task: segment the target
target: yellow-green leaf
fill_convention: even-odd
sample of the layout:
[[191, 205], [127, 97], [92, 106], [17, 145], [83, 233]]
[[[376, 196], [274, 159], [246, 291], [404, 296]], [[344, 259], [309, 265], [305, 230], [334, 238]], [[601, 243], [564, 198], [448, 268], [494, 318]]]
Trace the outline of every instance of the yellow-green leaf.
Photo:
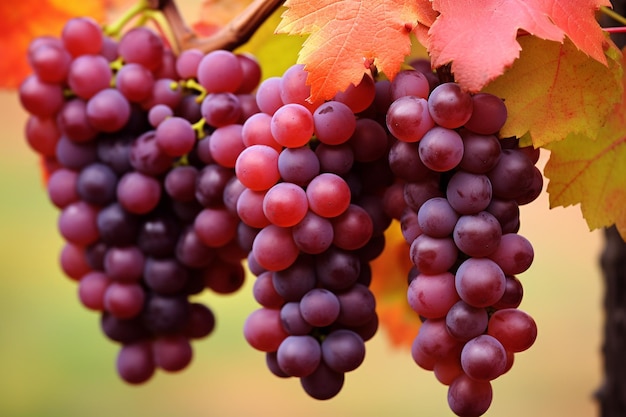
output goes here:
[[620, 52], [614, 48], [607, 50], [608, 66], [602, 64], [577, 49], [572, 42], [566, 39], [563, 44], [539, 39], [531, 36], [526, 36], [519, 39], [522, 49], [521, 55], [511, 68], [484, 89], [504, 99], [509, 113], [508, 119], [500, 134], [504, 136], [522, 136], [529, 132], [536, 148], [565, 138], [572, 133], [595, 139], [609, 114], [622, 96], [621, 67], [618, 62], [621, 58]]
[[[581, 211], [590, 229], [610, 226], [615, 224], [622, 237], [626, 240], [626, 93], [622, 93], [620, 102], [614, 108], [606, 123], [599, 131], [595, 141], [581, 134], [572, 134], [562, 141], [553, 143], [548, 146], [551, 152], [550, 158], [544, 170], [545, 176], [550, 180], [547, 188], [551, 207], [580, 204]], [[622, 81], [626, 84], [626, 76]]]
[[622, 126], [621, 133], [615, 132], [617, 136], [605, 135], [593, 141], [582, 135], [570, 135], [566, 140], [553, 144], [548, 148], [552, 151], [544, 173], [550, 180], [547, 188], [551, 207], [580, 204], [581, 211], [590, 229], [616, 225], [622, 237], [626, 240], [626, 126]]

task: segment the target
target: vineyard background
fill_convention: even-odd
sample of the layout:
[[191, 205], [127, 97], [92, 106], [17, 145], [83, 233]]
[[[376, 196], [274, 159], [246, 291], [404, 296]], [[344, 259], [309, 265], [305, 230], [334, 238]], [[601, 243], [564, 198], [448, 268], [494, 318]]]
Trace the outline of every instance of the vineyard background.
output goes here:
[[[195, 357], [190, 367], [178, 375], [159, 374], [145, 386], [131, 388], [120, 381], [113, 368], [117, 347], [100, 334], [97, 314], [85, 310], [76, 299], [76, 285], [61, 274], [57, 261], [62, 242], [56, 228], [57, 211], [46, 199], [37, 160], [22, 138], [26, 114], [19, 106], [16, 93], [0, 92], [0, 286], [0, 415], [9, 417], [104, 416], [204, 416], [226, 417], [246, 415], [264, 417], [337, 415], [366, 417], [383, 416], [452, 416], [445, 399], [446, 388], [412, 362], [409, 351], [391, 347], [383, 329], [368, 343], [365, 364], [347, 375], [345, 387], [337, 397], [323, 403], [304, 395], [297, 380], [281, 380], [268, 373], [263, 355], [248, 346], [241, 333], [243, 320], [256, 306], [251, 294], [252, 277], [240, 292], [231, 296], [202, 295], [217, 314], [218, 328], [209, 338], [195, 344]], [[520, 233], [532, 242], [536, 255], [532, 268], [520, 276], [526, 292], [521, 307], [535, 318], [540, 329], [536, 344], [528, 351], [517, 355], [513, 370], [494, 382], [494, 401], [486, 416], [597, 416], [597, 406], [592, 397], [601, 379], [602, 283], [598, 260], [602, 243], [602, 231], [589, 232], [577, 208], [549, 210], [546, 194], [522, 209]], [[183, 12], [190, 17], [200, 1], [179, 1]]]

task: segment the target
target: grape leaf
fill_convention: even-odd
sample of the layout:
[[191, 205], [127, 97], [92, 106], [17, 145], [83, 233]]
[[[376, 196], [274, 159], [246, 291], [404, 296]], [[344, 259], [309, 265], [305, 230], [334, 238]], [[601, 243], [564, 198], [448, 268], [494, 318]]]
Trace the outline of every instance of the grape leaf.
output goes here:
[[300, 34], [311, 33], [299, 54], [298, 62], [304, 65], [309, 74], [307, 82], [311, 85], [311, 101], [331, 98], [339, 91], [343, 91], [351, 84], [358, 84], [372, 64], [392, 79], [398, 71], [405, 58], [410, 52], [410, 34], [418, 21], [418, 2], [398, 0], [314, 0], [287, 0], [284, 5], [289, 8], [283, 14], [283, 18], [277, 29], [277, 33]]
[[607, 63], [602, 48], [608, 43], [593, 14], [601, 5], [611, 5], [607, 0], [508, 0], [470, 0], [462, 2], [451, 0], [433, 0], [433, 9], [440, 13], [430, 29], [427, 46], [435, 67], [450, 63], [456, 81], [469, 91], [476, 92], [503, 73], [518, 57], [522, 47], [517, 40], [520, 29], [542, 39], [562, 42], [566, 34], [575, 45], [588, 55], [602, 63]]
[[385, 251], [371, 263], [372, 273], [372, 281], [369, 287], [376, 297], [376, 309], [382, 329], [387, 333], [388, 339], [395, 346], [410, 347], [419, 329], [421, 322], [417, 313], [409, 307], [406, 296], [408, 272], [413, 265], [410, 260], [409, 248], [401, 233], [401, 227], [395, 220], [385, 233]]
[[606, 64], [607, 62], [604, 51], [607, 45], [607, 41], [603, 32], [597, 21], [596, 12], [601, 6], [611, 7], [611, 2], [608, 0], [543, 0], [544, 8], [556, 26], [563, 30], [572, 42], [582, 51], [599, 62]]
[[503, 98], [508, 108], [508, 119], [501, 131], [501, 136], [514, 136], [521, 137], [529, 131], [535, 148], [565, 138], [571, 133], [579, 133], [594, 139], [615, 105], [622, 97], [621, 67], [618, 62], [621, 55], [615, 46], [606, 51], [609, 58], [608, 67], [590, 58], [575, 47], [571, 41], [565, 40], [563, 44], [543, 40], [530, 36], [526, 36], [519, 39], [523, 48], [520, 59], [504, 74], [487, 86], [484, 90]]
[[49, 0], [23, 0], [18, 2], [6, 1], [0, 2], [0, 14], [3, 18], [2, 22], [3, 30], [2, 40], [0, 47], [0, 88], [15, 89], [25, 77], [32, 72], [28, 65], [26, 55], [29, 43], [37, 36], [50, 35], [58, 37], [64, 24], [69, 18], [79, 16], [90, 16], [100, 22], [104, 19], [107, 8], [115, 6], [115, 2], [108, 0], [85, 0], [78, 2], [68, 2]]
[[[600, 130], [597, 139], [591, 140], [583, 134], [571, 134], [563, 141], [550, 144], [547, 148], [552, 152], [543, 173], [549, 179], [548, 188], [550, 207], [580, 204], [581, 211], [590, 229], [600, 228], [615, 224], [622, 238], [626, 241], [626, 93], [623, 93], [621, 101], [614, 108], [606, 123]], [[626, 76], [622, 82], [626, 83]]]

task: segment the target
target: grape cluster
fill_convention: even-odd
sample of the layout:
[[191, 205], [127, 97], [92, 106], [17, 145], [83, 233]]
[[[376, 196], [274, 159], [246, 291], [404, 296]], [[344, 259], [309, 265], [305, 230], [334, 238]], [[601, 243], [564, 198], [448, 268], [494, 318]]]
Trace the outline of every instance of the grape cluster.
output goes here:
[[525, 350], [534, 343], [537, 332], [535, 321], [519, 308], [523, 293], [521, 282], [515, 277], [530, 268], [534, 255], [532, 245], [519, 233], [519, 206], [533, 201], [542, 192], [542, 175], [535, 165], [539, 157], [538, 149], [520, 148], [518, 138], [499, 139], [496, 135], [506, 120], [507, 111], [502, 99], [486, 93], [470, 95], [453, 82], [438, 83], [430, 92], [427, 77], [413, 77], [413, 94], [395, 98], [386, 115], [388, 129], [399, 140], [391, 150], [389, 162], [394, 173], [404, 181], [403, 194], [406, 206], [400, 218], [404, 238], [410, 246], [410, 256], [414, 266], [409, 275], [408, 304], [424, 319], [412, 348], [412, 355], [418, 365], [433, 372], [440, 382], [449, 386], [448, 404], [459, 416], [479, 416], [488, 409], [493, 396], [490, 381], [510, 370], [515, 353]]
[[[209, 336], [215, 325], [214, 313], [203, 303], [190, 300], [207, 288], [219, 293], [231, 293], [243, 286], [245, 271], [242, 262], [248, 255], [238, 242], [238, 218], [232, 201], [238, 190], [233, 161], [230, 165], [204, 141], [195, 140], [211, 132], [216, 136], [225, 117], [218, 112], [238, 110], [238, 119], [255, 110], [252, 91], [260, 78], [260, 67], [251, 57], [225, 54], [236, 63], [242, 80], [244, 72], [249, 83], [226, 92], [212, 77], [224, 77], [215, 68], [223, 68], [221, 53], [209, 56], [193, 50], [176, 57], [157, 34], [147, 27], [130, 29], [117, 41], [103, 34], [102, 29], [91, 19], [78, 18], [67, 21], [60, 38], [40, 37], [30, 45], [28, 57], [34, 73], [21, 84], [19, 92], [22, 105], [30, 114], [25, 131], [29, 145], [43, 157], [49, 175], [47, 187], [50, 200], [59, 210], [58, 229], [66, 242], [59, 257], [64, 274], [77, 281], [79, 301], [87, 308], [101, 313], [101, 328], [106, 336], [121, 345], [117, 360], [118, 375], [129, 383], [143, 383], [158, 369], [173, 372], [184, 369], [193, 358], [190, 340]], [[197, 72], [205, 95], [181, 82]]]
[[315, 399], [332, 399], [342, 388], [346, 375], [365, 360], [365, 343], [377, 332], [378, 324], [370, 263], [385, 250], [385, 230], [397, 219], [414, 265], [408, 273], [407, 302], [423, 321], [412, 348], [413, 360], [449, 387], [448, 403], [458, 416], [481, 416], [492, 402], [491, 381], [511, 369], [514, 354], [532, 346], [537, 332], [533, 319], [519, 308], [524, 290], [517, 276], [530, 267], [534, 254], [531, 244], [519, 234], [519, 206], [533, 201], [543, 189], [537, 150], [519, 146], [519, 139], [497, 137], [508, 115], [502, 99], [486, 93], [468, 94], [453, 82], [441, 82], [425, 59], [417, 61], [390, 81], [368, 75], [328, 101], [312, 102], [303, 65], [293, 65], [282, 76], [263, 79], [255, 57], [219, 50], [205, 54], [192, 48], [175, 55], [158, 34], [146, 27], [135, 27], [114, 40], [89, 18], [70, 19], [59, 38], [43, 37], [32, 42], [27, 55], [33, 72], [20, 86], [20, 102], [30, 114], [26, 128], [26, 140], [45, 162], [49, 200], [59, 209], [58, 228], [66, 242], [59, 258], [64, 273], [78, 282], [78, 297], [86, 308], [100, 312], [104, 335], [121, 345], [117, 360], [118, 374], [128, 383], [143, 383], [159, 369], [171, 372], [182, 370], [192, 361], [191, 340], [209, 336], [216, 322], [212, 310], [191, 298], [206, 289], [224, 294], [238, 291], [245, 279], [244, 263], [255, 276], [253, 295], [260, 306], [249, 315], [242, 330], [249, 345], [265, 354], [267, 366], [276, 377], [298, 377], [305, 392]]
[[315, 399], [327, 399], [336, 395], [343, 386], [345, 373], [358, 368], [365, 356], [365, 342], [375, 334], [378, 326], [374, 297], [369, 288], [371, 273], [369, 262], [380, 254], [384, 246], [384, 232], [391, 223], [391, 217], [385, 212], [381, 196], [394, 179], [388, 165], [389, 137], [383, 126], [372, 118], [354, 116], [370, 107], [376, 96], [374, 79], [368, 76], [358, 85], [331, 100], [321, 103], [309, 103], [310, 89], [305, 83], [307, 74], [301, 65], [293, 65], [280, 77], [269, 78], [259, 85], [256, 102], [261, 110], [243, 123], [243, 139], [246, 146], [237, 159], [235, 167], [237, 178], [245, 187], [237, 203], [238, 213], [243, 222], [253, 229], [254, 237], [247, 262], [257, 277], [253, 290], [255, 298], [261, 307], [250, 315], [244, 326], [244, 335], [251, 346], [266, 353], [267, 366], [278, 377], [299, 377], [304, 390]]

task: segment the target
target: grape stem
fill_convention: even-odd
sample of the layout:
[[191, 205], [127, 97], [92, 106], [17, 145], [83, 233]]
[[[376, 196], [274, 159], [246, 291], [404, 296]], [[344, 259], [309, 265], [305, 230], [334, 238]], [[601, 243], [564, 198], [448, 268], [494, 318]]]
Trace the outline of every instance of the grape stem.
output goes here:
[[621, 26], [619, 27], [612, 27], [604, 28], [604, 30], [608, 33], [626, 33], [626, 26]]
[[139, 15], [154, 7], [153, 1], [147, 0], [139, 0], [136, 4], [127, 11], [115, 22], [109, 25], [104, 28], [104, 33], [110, 36], [117, 37], [125, 26], [129, 22], [134, 18]]
[[602, 6], [600, 9], [602, 13], [606, 15], [623, 25], [626, 25], [626, 18], [613, 10], [610, 8], [606, 6]]
[[195, 48], [205, 52], [221, 49], [232, 50], [245, 43], [271, 14], [282, 5], [283, 0], [255, 0], [239, 15], [215, 33], [207, 37], [199, 37], [185, 22], [174, 0], [163, 0], [159, 1], [149, 0], [152, 6], [161, 10], [171, 29], [176, 44], [179, 50], [183, 50]]

